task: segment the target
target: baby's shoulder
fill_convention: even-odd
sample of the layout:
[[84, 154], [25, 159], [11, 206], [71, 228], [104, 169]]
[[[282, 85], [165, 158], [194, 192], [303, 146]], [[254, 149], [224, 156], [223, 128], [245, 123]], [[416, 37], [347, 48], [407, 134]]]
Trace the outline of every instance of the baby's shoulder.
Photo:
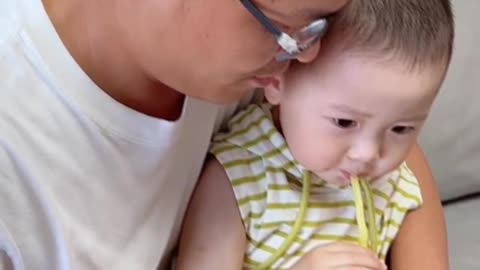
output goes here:
[[379, 182], [374, 184], [374, 189], [377, 194], [386, 199], [388, 197], [390, 202], [396, 204], [401, 205], [402, 207], [407, 209], [416, 207], [422, 204], [422, 198], [420, 186], [417, 178], [405, 162], [396, 169], [382, 178]]

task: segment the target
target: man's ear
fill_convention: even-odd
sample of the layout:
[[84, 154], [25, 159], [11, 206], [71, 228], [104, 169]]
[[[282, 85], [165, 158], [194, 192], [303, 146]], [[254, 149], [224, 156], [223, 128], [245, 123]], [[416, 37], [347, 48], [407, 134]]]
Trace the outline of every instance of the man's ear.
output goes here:
[[264, 91], [265, 97], [270, 104], [275, 105], [279, 105], [284, 94], [284, 80], [282, 76], [275, 76], [273, 82], [272, 82], [268, 84], [264, 87]]

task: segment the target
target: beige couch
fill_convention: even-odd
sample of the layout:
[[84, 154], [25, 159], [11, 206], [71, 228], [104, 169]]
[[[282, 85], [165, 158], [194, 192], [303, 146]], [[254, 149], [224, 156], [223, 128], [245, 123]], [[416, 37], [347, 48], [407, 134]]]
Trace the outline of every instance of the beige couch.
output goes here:
[[449, 237], [451, 270], [480, 270], [480, 22], [480, 0], [453, 0], [456, 19], [456, 46], [451, 67], [439, 98], [434, 106], [432, 114], [420, 139], [421, 144], [427, 155], [440, 188], [441, 195], [445, 202], [445, 207]]

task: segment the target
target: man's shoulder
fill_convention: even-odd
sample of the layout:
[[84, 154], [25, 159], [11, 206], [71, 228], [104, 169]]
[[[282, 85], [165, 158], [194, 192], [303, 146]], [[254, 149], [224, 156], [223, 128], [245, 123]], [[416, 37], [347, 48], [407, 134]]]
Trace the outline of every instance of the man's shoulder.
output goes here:
[[0, 96], [0, 103], [6, 99], [5, 95], [12, 94], [18, 90], [19, 85], [27, 83], [28, 81], [26, 77], [32, 74], [31, 64], [28, 55], [29, 48], [24, 36], [24, 25], [19, 7], [13, 0], [2, 0], [0, 3]]
[[[11, 46], [11, 41], [18, 38], [19, 34], [22, 24], [20, 13], [19, 6], [15, 1], [11, 0], [2, 0], [0, 3], [0, 58], [5, 55], [4, 49]], [[1, 63], [4, 61], [0, 61], [0, 65]]]

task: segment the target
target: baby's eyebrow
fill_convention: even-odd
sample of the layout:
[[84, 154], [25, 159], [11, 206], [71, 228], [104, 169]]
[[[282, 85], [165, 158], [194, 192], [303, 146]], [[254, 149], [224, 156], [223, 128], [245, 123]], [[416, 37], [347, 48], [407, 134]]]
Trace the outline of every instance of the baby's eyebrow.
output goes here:
[[427, 119], [428, 115], [428, 113], [422, 112], [423, 113], [416, 114], [411, 116], [406, 119], [406, 121], [423, 121]]
[[330, 108], [331, 107], [336, 110], [349, 114], [359, 115], [360, 116], [366, 118], [371, 118], [372, 116], [372, 114], [370, 113], [361, 111], [342, 104], [330, 104]]

